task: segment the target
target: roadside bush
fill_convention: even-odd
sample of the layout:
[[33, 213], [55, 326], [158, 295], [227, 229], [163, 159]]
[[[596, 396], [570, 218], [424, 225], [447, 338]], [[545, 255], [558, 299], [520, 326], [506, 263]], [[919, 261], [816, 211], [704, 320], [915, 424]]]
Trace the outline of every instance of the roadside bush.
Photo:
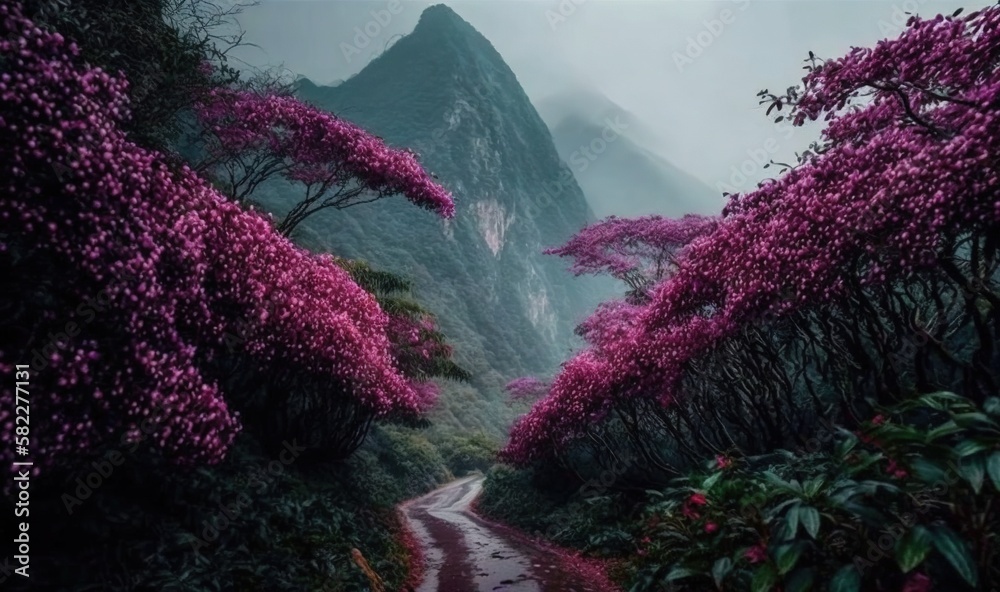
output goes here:
[[463, 434], [456, 434], [443, 437], [437, 444], [445, 463], [454, 475], [461, 476], [473, 471], [487, 472], [496, 461], [496, 455], [499, 444], [480, 431], [469, 435]]
[[552, 488], [552, 483], [542, 482], [549, 472], [535, 469], [520, 469], [498, 464], [488, 472], [477, 508], [485, 515], [512, 525], [540, 537], [564, 546], [572, 547], [599, 556], [616, 556], [635, 551], [629, 526], [629, 517], [636, 502], [620, 492], [601, 494], [594, 493], [585, 488], [571, 488], [579, 482], [572, 479], [562, 479], [562, 490]]
[[[443, 465], [433, 465], [433, 454], [408, 466], [409, 474], [390, 464], [390, 459], [405, 459], [421, 447], [413, 444], [420, 434], [387, 435], [378, 427], [356, 455], [341, 463], [312, 463], [303, 456], [270, 454], [247, 433], [241, 434], [224, 461], [215, 466], [182, 471], [142, 451], [130, 456], [94, 491], [79, 491], [74, 475], [61, 489], [37, 492], [32, 498], [32, 510], [47, 519], [32, 523], [32, 564], [30, 589], [122, 591], [147, 590], [201, 591], [206, 590], [346, 592], [368, 591], [369, 581], [351, 560], [351, 549], [358, 548], [391, 590], [399, 589], [407, 575], [408, 552], [401, 542], [402, 526], [394, 506], [405, 498], [424, 493], [449, 475]], [[0, 526], [8, 533], [14, 509], [5, 504]], [[67, 502], [66, 494], [78, 498], [80, 503]]]
[[953, 393], [938, 392], [886, 407], [855, 431], [836, 428], [829, 451], [780, 451], [756, 457], [720, 455], [702, 470], [674, 480], [667, 488], [644, 491], [639, 498], [622, 489], [589, 493], [585, 486], [569, 494], [538, 482], [538, 466], [520, 469], [499, 464], [488, 472], [479, 506], [483, 513], [556, 542], [599, 556], [619, 558], [617, 578], [629, 592], [729, 590], [853, 592], [863, 590], [903, 590], [907, 592], [991, 590], [1000, 582], [1000, 561], [994, 540], [1000, 528], [1000, 513], [995, 506], [1000, 490], [1000, 397], [988, 398], [982, 406]]
[[936, 393], [897, 405], [878, 415], [857, 433], [842, 431], [835, 452], [792, 456], [764, 470], [743, 468], [744, 461], [719, 457], [713, 472], [677, 480], [670, 489], [652, 492], [636, 535], [642, 545], [634, 566], [632, 591], [729, 589], [793, 591], [823, 589], [840, 592], [863, 590], [988, 590], [999, 581], [998, 558], [992, 542], [1000, 523], [994, 504], [1000, 488], [1000, 399], [990, 398], [982, 408], [952, 393]]

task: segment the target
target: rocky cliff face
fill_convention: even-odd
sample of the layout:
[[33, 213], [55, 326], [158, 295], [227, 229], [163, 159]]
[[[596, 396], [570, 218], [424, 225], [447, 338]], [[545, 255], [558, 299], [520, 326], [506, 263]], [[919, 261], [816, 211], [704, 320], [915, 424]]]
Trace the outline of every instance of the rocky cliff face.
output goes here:
[[[502, 384], [522, 374], [549, 374], [576, 342], [571, 330], [609, 292], [607, 283], [570, 277], [562, 260], [540, 254], [543, 248], [560, 244], [595, 218], [566, 164], [560, 160], [551, 136], [510, 69], [488, 41], [447, 6], [428, 7], [413, 32], [399, 40], [354, 77], [334, 87], [322, 87], [303, 79], [299, 84], [300, 97], [374, 132], [393, 145], [415, 149], [426, 167], [456, 195], [457, 217], [447, 223], [396, 198], [318, 216], [308, 221], [300, 239], [307, 246], [366, 260], [379, 267], [405, 274], [415, 281], [417, 297], [439, 316], [441, 326], [457, 346], [459, 361], [477, 376], [472, 387], [453, 387], [446, 391], [441, 413], [465, 427], [496, 431], [512, 413], [502, 402]], [[289, 188], [275, 186], [265, 192], [262, 201], [280, 214], [296, 198]]]

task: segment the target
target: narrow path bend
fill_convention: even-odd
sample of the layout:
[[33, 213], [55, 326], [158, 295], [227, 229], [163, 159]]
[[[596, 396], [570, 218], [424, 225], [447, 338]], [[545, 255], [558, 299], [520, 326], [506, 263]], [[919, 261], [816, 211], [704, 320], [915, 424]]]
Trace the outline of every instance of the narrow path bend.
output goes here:
[[403, 504], [402, 509], [410, 527], [423, 547], [425, 577], [417, 592], [603, 592], [615, 589], [592, 574], [575, 573], [564, 557], [531, 541], [522, 534], [512, 529], [488, 523], [471, 512], [470, 505], [481, 490], [482, 477], [470, 477], [453, 482], [426, 495]]

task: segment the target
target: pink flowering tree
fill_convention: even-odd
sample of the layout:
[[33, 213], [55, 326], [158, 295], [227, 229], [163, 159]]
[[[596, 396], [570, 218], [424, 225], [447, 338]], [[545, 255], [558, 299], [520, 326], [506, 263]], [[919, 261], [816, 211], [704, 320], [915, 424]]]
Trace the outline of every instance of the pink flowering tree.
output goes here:
[[412, 203], [446, 218], [454, 217], [455, 207], [451, 195], [422, 168], [412, 151], [389, 148], [381, 139], [346, 121], [291, 97], [265, 92], [221, 88], [213, 90], [195, 109], [204, 132], [207, 156], [196, 169], [213, 177], [236, 202], [244, 202], [262, 184], [271, 179], [280, 178], [303, 186], [304, 196], [278, 223], [278, 230], [286, 236], [311, 215], [326, 209], [341, 209], [395, 195], [403, 195]]
[[528, 401], [533, 401], [538, 399], [546, 394], [549, 386], [547, 383], [535, 377], [520, 377], [508, 383], [505, 387], [511, 402]]
[[589, 345], [597, 350], [614, 348], [616, 343], [628, 337], [644, 308], [642, 304], [635, 304], [626, 299], [609, 301], [600, 304], [595, 312], [581, 323], [576, 329], [576, 333], [582, 337]]
[[546, 254], [552, 254], [573, 259], [571, 271], [577, 275], [590, 274], [607, 274], [626, 283], [634, 296], [641, 300], [647, 297], [648, 288], [676, 270], [679, 251], [695, 239], [711, 232], [719, 222], [717, 218], [694, 215], [688, 215], [678, 219], [650, 216], [632, 219], [624, 219], [613, 216], [584, 228], [562, 247], [545, 250]]
[[[267, 411], [289, 427], [318, 415], [341, 420], [346, 435], [325, 433], [313, 443], [348, 448], [357, 443], [355, 426], [366, 426], [372, 419], [402, 413], [419, 413], [428, 397], [398, 370], [386, 332], [390, 321], [373, 296], [360, 287], [332, 257], [305, 252], [277, 233], [267, 218], [241, 208], [185, 166], [131, 142], [120, 125], [129, 115], [126, 81], [80, 62], [77, 45], [34, 24], [9, 3], [1, 5], [0, 146], [0, 267], [12, 277], [20, 278], [22, 290], [4, 286], [4, 336], [0, 342], [0, 369], [12, 377], [15, 364], [31, 364], [32, 456], [36, 473], [100, 452], [102, 447], [144, 442], [172, 461], [185, 464], [220, 461], [242, 424], [254, 419], [249, 400], [257, 396], [274, 405]], [[15, 433], [13, 405], [0, 406], [0, 435], [12, 443]], [[323, 396], [306, 399], [295, 396], [302, 381]], [[11, 446], [0, 452], [4, 464], [14, 460]], [[230, 356], [235, 334], [239, 357]]]
[[798, 125], [821, 117], [828, 121], [817, 150], [789, 172], [753, 191], [733, 197], [716, 228], [684, 248], [671, 275], [652, 290], [648, 305], [622, 327], [623, 337], [604, 341], [565, 364], [545, 398], [515, 424], [504, 457], [519, 463], [553, 454], [573, 441], [573, 435], [615, 424], [625, 435], [604, 445], [608, 457], [626, 445], [638, 448], [646, 464], [668, 467], [672, 459], [706, 457], [734, 448], [751, 451], [805, 445], [799, 438], [817, 428], [819, 417], [852, 423], [865, 414], [865, 397], [886, 402], [910, 392], [950, 387], [978, 401], [997, 389], [1000, 361], [994, 339], [998, 329], [998, 232], [1000, 228], [1000, 72], [1000, 8], [990, 7], [963, 17], [912, 18], [901, 36], [823, 63], [811, 57], [802, 86], [781, 97], [764, 93], [774, 110]]
[[[718, 218], [689, 215], [678, 219], [650, 216], [633, 219], [623, 219], [613, 216], [585, 228], [575, 235], [564, 246], [546, 250], [545, 253], [571, 258], [573, 263], [570, 269], [576, 275], [609, 275], [624, 282], [629, 288], [627, 299], [602, 303], [595, 312], [577, 327], [576, 332], [597, 352], [626, 337], [648, 298], [650, 289], [676, 270], [681, 252], [692, 241], [711, 232], [719, 223]], [[508, 384], [507, 388], [511, 401], [538, 400], [551, 385], [532, 377], [521, 377]]]

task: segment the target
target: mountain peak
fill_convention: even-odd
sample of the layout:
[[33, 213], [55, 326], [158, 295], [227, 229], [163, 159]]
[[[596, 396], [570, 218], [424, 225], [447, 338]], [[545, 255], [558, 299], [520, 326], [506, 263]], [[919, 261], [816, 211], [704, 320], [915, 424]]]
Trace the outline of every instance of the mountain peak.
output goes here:
[[[538, 117], [513, 73], [488, 39], [447, 5], [437, 4], [424, 9], [414, 30], [390, 46], [363, 69], [335, 89], [329, 87], [313, 88], [300, 83], [301, 93], [328, 104], [337, 102], [335, 96], [367, 96], [378, 101], [381, 109], [406, 109], [414, 119], [440, 120], [443, 109], [454, 109], [459, 96], [472, 108], [483, 107], [483, 101], [498, 103], [516, 102], [528, 119]], [[350, 112], [359, 109], [359, 105], [344, 105]], [[406, 89], [407, 93], [400, 93], [398, 89]]]
[[462, 70], [474, 65], [490, 64], [493, 69], [508, 69], [503, 59], [488, 40], [468, 22], [446, 4], [437, 4], [427, 8], [422, 12], [415, 28], [404, 40], [402, 51], [419, 51], [435, 62], [438, 68], [450, 67], [454, 70]]
[[472, 26], [458, 15], [455, 11], [445, 4], [437, 4], [427, 8], [422, 12], [417, 25], [414, 30], [414, 33], [430, 28], [438, 32], [442, 31], [444, 27], [450, 27], [455, 29], [456, 31], [477, 33]]

